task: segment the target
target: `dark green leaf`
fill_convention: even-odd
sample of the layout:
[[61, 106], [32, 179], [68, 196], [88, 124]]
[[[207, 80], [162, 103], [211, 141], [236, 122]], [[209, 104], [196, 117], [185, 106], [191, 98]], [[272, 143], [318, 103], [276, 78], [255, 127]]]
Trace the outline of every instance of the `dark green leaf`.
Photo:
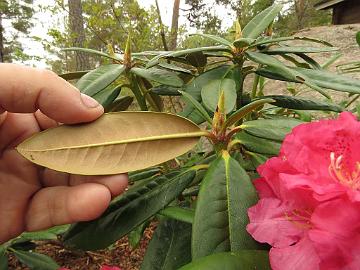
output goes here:
[[165, 85], [160, 85], [152, 88], [151, 91], [152, 92], [158, 95], [165, 96], [179, 96], [182, 94], [178, 91], [182, 89], [181, 88], [177, 88]]
[[23, 238], [19, 237], [21, 238], [16, 238], [12, 241], [11, 242], [11, 248], [18, 250], [26, 251], [33, 250], [36, 248], [36, 244], [30, 240], [26, 239], [27, 238]]
[[105, 112], [113, 112], [124, 111], [129, 108], [129, 107], [132, 103], [134, 99], [133, 97], [129, 96], [124, 96], [115, 100], [111, 105], [106, 108]]
[[328, 52], [337, 51], [340, 49], [333, 47], [297, 47], [284, 46], [280, 47], [275, 47], [277, 48], [272, 47], [269, 49], [262, 51], [262, 53], [271, 54], [277, 54], [296, 53], [313, 53]]
[[357, 32], [356, 36], [356, 40], [359, 46], [360, 46], [360, 31], [358, 32]]
[[186, 54], [186, 59], [188, 62], [190, 64], [195, 67], [205, 67], [207, 63], [207, 58], [205, 54], [201, 51], [197, 51], [199, 52], [194, 52], [187, 55]]
[[253, 152], [263, 154], [275, 156], [278, 155], [281, 145], [281, 143], [254, 136], [251, 135], [245, 132], [238, 132], [240, 133], [236, 134], [235, 138], [239, 140], [244, 147], [248, 150]]
[[106, 65], [98, 67], [97, 69], [93, 70], [85, 75], [76, 83], [76, 87], [83, 93], [88, 94], [86, 95], [92, 96], [104, 89], [117, 79], [125, 70], [125, 66], [114, 64], [109, 64], [111, 65]]
[[256, 39], [260, 34], [264, 32], [269, 25], [270, 25], [280, 12], [282, 8], [282, 5], [272, 5], [255, 16], [244, 28], [242, 32], [242, 36], [245, 38], [249, 38]]
[[94, 99], [96, 100], [107, 110], [108, 108], [119, 95], [122, 88], [122, 87], [123, 86], [119, 85], [113, 88], [108, 87], [94, 95], [93, 96]]
[[60, 77], [68, 81], [71, 80], [78, 79], [82, 77], [89, 72], [91, 71], [88, 70], [86, 71], [82, 71], [72, 72], [58, 75], [60, 76], [58, 77]]
[[161, 211], [160, 212], [161, 215], [174, 219], [184, 222], [188, 223], [192, 223], [194, 218], [194, 213], [195, 213], [193, 209], [180, 207], [170, 206]]
[[151, 181], [139, 186], [133, 190], [127, 192], [119, 197], [100, 218], [89, 222], [81, 222], [72, 226], [64, 236], [64, 243], [69, 246], [80, 248], [84, 250], [93, 250], [105, 248], [144, 222], [166, 206], [184, 190], [193, 179], [196, 173], [192, 170], [188, 170], [177, 175], [171, 179], [164, 177], [158, 177]]
[[15, 250], [13, 252], [15, 256], [19, 259], [19, 261], [33, 270], [56, 270], [60, 268], [60, 266], [53, 260], [49, 257], [45, 255], [33, 252]]
[[225, 113], [227, 114], [234, 110], [236, 103], [237, 94], [236, 91], [236, 83], [233, 79], [227, 78], [218, 79], [209, 81], [201, 90], [201, 97], [204, 104], [210, 111], [214, 112], [216, 111], [219, 98], [222, 91], [224, 91]]
[[149, 168], [139, 171], [130, 172], [129, 175], [129, 180], [130, 182], [134, 182], [142, 180], [150, 177], [155, 176], [155, 175], [160, 173], [160, 168]]
[[131, 69], [131, 72], [139, 76], [148, 80], [157, 82], [163, 84], [176, 87], [180, 87], [183, 85], [183, 81], [174, 73], [166, 70], [154, 68], [144, 69], [135, 67]]
[[160, 223], [153, 236], [146, 251], [144, 259], [140, 269], [143, 270], [175, 270], [191, 261], [191, 225], [183, 222], [172, 220], [165, 220]]
[[271, 95], [269, 96], [265, 96], [260, 98], [259, 100], [262, 100], [263, 98], [268, 99], [272, 99], [276, 102], [269, 102], [273, 105], [284, 108], [299, 110], [322, 110], [327, 111], [342, 112], [343, 108], [335, 104], [328, 103], [319, 101], [316, 101], [312, 99], [308, 99], [290, 96], [278, 95]]
[[286, 135], [291, 132], [292, 129], [303, 122], [299, 120], [291, 118], [282, 118], [278, 119], [262, 119], [250, 121], [245, 122], [241, 125], [242, 129], [254, 136], [271, 140], [282, 142], [285, 136]]
[[191, 70], [186, 69], [173, 64], [165, 63], [160, 63], [159, 66], [172, 71], [185, 73], [190, 74], [192, 74]]
[[261, 40], [251, 45], [250, 47], [255, 47], [261, 45], [269, 44], [273, 43], [277, 43], [285, 41], [294, 40], [300, 40], [318, 43], [328, 46], [332, 47], [333, 45], [325, 41], [314, 38], [306, 37], [302, 37], [295, 36], [291, 37], [284, 37], [274, 38], [270, 38], [263, 40]]
[[238, 48], [241, 48], [249, 46], [249, 45], [255, 41], [255, 39], [249, 38], [242, 38], [235, 40], [233, 43], [234, 46]]
[[5, 247], [0, 245], [0, 270], [8, 270], [8, 259], [6, 254], [6, 250]]
[[221, 253], [215, 254], [196, 260], [189, 264], [179, 269], [180, 270], [271, 270], [267, 251], [253, 250], [244, 250], [239, 252], [233, 253]]
[[139, 245], [144, 232], [149, 223], [148, 221], [147, 221], [137, 227], [132, 231], [128, 234], [128, 239], [130, 246], [134, 249], [138, 247]]
[[183, 96], [201, 115], [210, 125], [212, 122], [212, 121], [209, 115], [203, 106], [189, 94], [185, 92], [180, 91], [180, 92]]
[[245, 227], [248, 223], [247, 209], [258, 201], [256, 191], [249, 177], [243, 168], [228, 153], [224, 151], [221, 156], [212, 162], [202, 182], [196, 206], [195, 216], [193, 224], [192, 247], [192, 255], [193, 259], [201, 258], [214, 253], [229, 251], [236, 251], [257, 248], [257, 244], [247, 232]]

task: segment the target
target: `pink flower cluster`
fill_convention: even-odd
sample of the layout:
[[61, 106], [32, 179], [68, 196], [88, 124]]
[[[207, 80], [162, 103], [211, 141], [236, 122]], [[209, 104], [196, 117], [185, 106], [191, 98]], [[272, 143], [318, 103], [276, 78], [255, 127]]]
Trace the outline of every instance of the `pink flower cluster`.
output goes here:
[[[107, 266], [105, 265], [101, 267], [100, 270], [121, 270], [121, 268], [114, 266]], [[59, 268], [61, 269], [57, 269], [60, 270], [71, 270], [67, 268]]]
[[360, 270], [360, 124], [351, 113], [343, 112], [337, 120], [324, 120], [297, 126], [285, 139], [278, 157], [272, 158], [258, 168], [261, 178], [255, 180], [255, 185], [258, 191], [260, 198], [259, 202], [248, 210], [250, 221], [247, 230], [258, 242], [271, 244], [270, 257], [272, 270]]

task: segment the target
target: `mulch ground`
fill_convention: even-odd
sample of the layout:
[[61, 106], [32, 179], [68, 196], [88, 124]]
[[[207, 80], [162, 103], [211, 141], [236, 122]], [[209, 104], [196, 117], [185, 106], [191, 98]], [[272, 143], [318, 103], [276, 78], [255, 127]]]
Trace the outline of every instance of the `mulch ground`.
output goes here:
[[[129, 245], [127, 237], [121, 239], [110, 248], [104, 250], [83, 252], [72, 251], [64, 249], [60, 242], [54, 241], [40, 244], [36, 249], [36, 252], [47, 255], [54, 259], [60, 266], [73, 270], [98, 270], [102, 265], [117, 266], [121, 268], [121, 270], [137, 270], [139, 269], [145, 253], [146, 248], [157, 225], [153, 224], [145, 230], [143, 237], [138, 247], [134, 249]], [[9, 269], [14, 270], [29, 270], [29, 268], [24, 266], [15, 258], [11, 255], [9, 263]]]

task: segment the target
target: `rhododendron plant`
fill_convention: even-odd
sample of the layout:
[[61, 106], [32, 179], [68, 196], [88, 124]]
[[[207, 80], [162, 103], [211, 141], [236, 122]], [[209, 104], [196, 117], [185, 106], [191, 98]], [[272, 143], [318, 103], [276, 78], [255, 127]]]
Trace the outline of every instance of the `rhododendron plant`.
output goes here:
[[349, 270], [360, 269], [360, 260], [358, 255], [360, 251], [360, 143], [360, 124], [351, 113], [343, 112], [337, 120], [323, 120], [297, 126], [285, 139], [282, 145], [279, 156], [270, 159], [257, 170], [262, 177], [254, 181], [260, 197], [259, 202], [248, 210], [250, 223], [247, 227], [248, 232], [259, 242], [271, 244], [270, 259], [272, 270], [280, 270], [284, 269], [301, 270], [305, 269], [318, 270], [344, 269]]

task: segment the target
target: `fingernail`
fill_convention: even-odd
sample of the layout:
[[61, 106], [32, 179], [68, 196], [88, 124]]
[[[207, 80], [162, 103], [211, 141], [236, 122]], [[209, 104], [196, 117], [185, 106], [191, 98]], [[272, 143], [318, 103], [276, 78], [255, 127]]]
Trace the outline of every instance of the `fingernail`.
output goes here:
[[89, 108], [94, 108], [99, 106], [100, 105], [96, 100], [89, 96], [85, 94], [81, 93], [81, 99], [84, 105]]

